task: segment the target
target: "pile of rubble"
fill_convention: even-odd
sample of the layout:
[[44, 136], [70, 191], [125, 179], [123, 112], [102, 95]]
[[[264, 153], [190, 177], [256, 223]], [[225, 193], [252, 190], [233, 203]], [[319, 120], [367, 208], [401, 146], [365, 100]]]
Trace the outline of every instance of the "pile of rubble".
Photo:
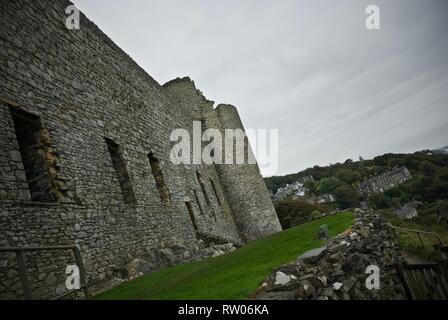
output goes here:
[[[294, 261], [275, 269], [252, 296], [253, 299], [271, 300], [315, 299], [322, 300], [337, 300], [344, 299], [348, 300], [383, 299], [405, 299], [405, 294], [397, 274], [393, 266], [401, 261], [399, 249], [389, 231], [386, 224], [377, 213], [370, 211], [362, 211], [358, 209], [355, 213], [356, 221], [352, 228], [332, 239], [328, 240], [326, 246], [306, 252]], [[369, 272], [368, 267], [373, 265], [379, 267], [379, 281], [374, 288], [366, 283], [374, 280]]]

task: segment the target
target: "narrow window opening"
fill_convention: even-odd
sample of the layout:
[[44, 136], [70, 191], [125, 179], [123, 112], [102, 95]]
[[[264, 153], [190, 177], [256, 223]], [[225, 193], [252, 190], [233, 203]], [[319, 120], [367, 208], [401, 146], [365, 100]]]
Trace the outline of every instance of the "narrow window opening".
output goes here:
[[207, 204], [208, 205], [210, 206], [210, 200], [207, 193], [204, 182], [202, 178], [202, 175], [197, 170], [197, 178], [201, 188], [203, 194]]
[[196, 190], [193, 190], [195, 197], [196, 202], [198, 205], [201, 215], [205, 215], [204, 214], [201, 204], [199, 200], [199, 198], [197, 194]]
[[185, 204], [187, 208], [190, 218], [191, 221], [195, 231], [196, 231], [197, 233], [198, 229], [195, 218], [193, 210], [191, 203], [192, 202], [186, 201]]
[[171, 197], [169, 189], [165, 182], [160, 166], [160, 162], [159, 161], [153, 154], [154, 153], [149, 153], [148, 156], [151, 168], [156, 184], [157, 188], [159, 192], [162, 203], [166, 206], [171, 206]]
[[201, 124], [201, 130], [202, 132], [201, 131], [202, 134], [206, 131], [207, 127], [207, 123], [205, 118], [201, 118], [200, 120]]
[[244, 164], [249, 164], [249, 140], [247, 136], [245, 136], [244, 141]]
[[10, 112], [13, 120], [20, 153], [32, 201], [43, 202], [56, 202], [60, 193], [58, 187], [52, 183], [52, 178], [58, 179], [58, 173], [55, 167], [56, 153], [51, 144], [48, 131], [42, 127], [40, 117], [21, 110], [10, 108]]
[[216, 198], [219, 205], [221, 205], [221, 201], [216, 188], [214, 181], [210, 178], [209, 177], [210, 182]]
[[112, 140], [107, 138], [105, 138], [106, 143], [109, 151], [113, 167], [117, 176], [123, 197], [125, 203], [130, 204], [136, 204], [136, 199], [135, 195], [128, 172], [127, 168], [126, 163], [123, 157], [122, 151], [119, 145]]

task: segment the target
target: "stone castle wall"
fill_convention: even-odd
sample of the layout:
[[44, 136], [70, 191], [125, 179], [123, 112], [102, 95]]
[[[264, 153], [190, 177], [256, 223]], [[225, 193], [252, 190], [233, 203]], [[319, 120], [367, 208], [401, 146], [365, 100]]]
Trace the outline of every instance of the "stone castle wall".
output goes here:
[[[257, 166], [239, 165], [175, 165], [170, 160], [170, 132], [182, 127], [191, 133], [194, 120], [205, 120], [207, 126], [223, 129], [242, 125], [233, 106], [227, 114], [224, 107], [213, 109], [213, 103], [204, 98], [188, 78], [171, 82], [162, 87], [82, 14], [80, 30], [68, 30], [65, 26], [65, 8], [72, 3], [66, 1], [2, 1], [0, 24], [0, 127], [0, 246], [15, 246], [76, 244], [80, 246], [90, 280], [108, 278], [114, 269], [153, 248], [194, 242], [201, 238], [239, 243], [279, 231], [281, 228]], [[50, 297], [63, 292], [65, 265], [74, 259], [65, 253], [37, 255], [27, 255], [33, 297]], [[0, 298], [17, 298], [22, 294], [14, 255], [0, 253]]]

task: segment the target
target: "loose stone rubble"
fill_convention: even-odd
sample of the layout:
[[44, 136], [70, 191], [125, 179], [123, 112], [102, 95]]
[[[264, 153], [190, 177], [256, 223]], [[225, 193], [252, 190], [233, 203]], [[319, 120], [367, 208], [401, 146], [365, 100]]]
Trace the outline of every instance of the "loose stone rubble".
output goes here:
[[[251, 297], [258, 300], [290, 300], [294, 299], [303, 300], [309, 299], [326, 300], [376, 300], [389, 299], [400, 300], [405, 299], [405, 294], [393, 265], [402, 259], [398, 247], [395, 243], [384, 221], [373, 211], [363, 211], [356, 209], [355, 214], [356, 221], [353, 227], [342, 234], [327, 241], [326, 246], [309, 251], [299, 257], [294, 261], [273, 270], [272, 274], [265, 280], [257, 291]], [[366, 281], [370, 274], [366, 274], [366, 268], [370, 265], [375, 265], [379, 267], [380, 273], [380, 288], [369, 290], [366, 286]]]
[[328, 239], [329, 235], [329, 233], [327, 225], [324, 225], [320, 226], [318, 231], [315, 236], [315, 239], [319, 240]]

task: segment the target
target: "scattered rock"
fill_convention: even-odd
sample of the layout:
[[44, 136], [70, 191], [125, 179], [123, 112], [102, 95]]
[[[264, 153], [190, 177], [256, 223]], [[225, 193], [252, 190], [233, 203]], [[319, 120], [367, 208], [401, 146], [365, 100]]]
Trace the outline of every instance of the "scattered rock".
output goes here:
[[291, 277], [280, 271], [278, 271], [276, 275], [276, 279], [274, 285], [284, 285], [291, 281]]
[[300, 256], [299, 255], [298, 260], [300, 260], [306, 263], [316, 263], [326, 252], [326, 247], [321, 247], [319, 248], [313, 249], [306, 252]]
[[343, 284], [339, 282], [335, 282], [334, 284], [333, 282], [332, 289], [338, 291], [336, 290], [342, 289], [340, 288], [344, 285]]
[[329, 238], [329, 233], [327, 225], [326, 224], [321, 226], [320, 225], [319, 229], [316, 234], [314, 238], [314, 239], [319, 240], [325, 240]]
[[[273, 272], [263, 283], [254, 295], [254, 299], [282, 299], [286, 298], [326, 300], [405, 299], [405, 294], [398, 276], [394, 268], [386, 267], [401, 261], [401, 255], [395, 242], [388, 230], [386, 224], [376, 212], [367, 210], [356, 210], [355, 215], [356, 221], [351, 230], [328, 240], [326, 246], [308, 251], [300, 256], [295, 261], [276, 268]], [[381, 282], [381, 290], [370, 290], [366, 288], [365, 281], [368, 275], [365, 273], [367, 265], [378, 265], [381, 271], [381, 277], [388, 280]], [[325, 229], [322, 225], [318, 232], [323, 235]]]
[[348, 258], [346, 262], [343, 266], [343, 270], [347, 272], [357, 273], [361, 273], [365, 271], [367, 266], [370, 264], [367, 257], [359, 253], [356, 252], [351, 255]]

